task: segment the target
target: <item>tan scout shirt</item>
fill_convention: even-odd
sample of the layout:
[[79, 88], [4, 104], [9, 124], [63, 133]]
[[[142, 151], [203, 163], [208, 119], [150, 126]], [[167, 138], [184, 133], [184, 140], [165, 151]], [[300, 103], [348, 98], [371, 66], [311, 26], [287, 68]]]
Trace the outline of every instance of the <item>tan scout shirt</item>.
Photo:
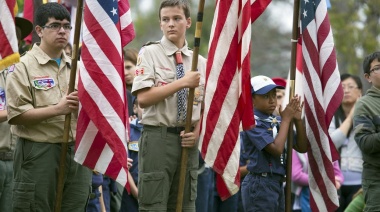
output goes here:
[[[59, 68], [57, 62], [53, 60], [40, 49], [38, 45], [34, 45], [31, 51], [27, 52], [15, 66], [14, 72], [8, 75], [7, 82], [8, 120], [34, 108], [42, 108], [58, 104], [59, 102], [67, 92], [70, 75], [71, 59], [62, 51], [63, 56]], [[65, 116], [61, 115], [43, 121], [37, 124], [29, 125], [26, 122], [25, 125], [12, 125], [13, 133], [20, 137], [37, 142], [58, 143], [63, 142], [63, 133]], [[76, 116], [71, 115], [71, 128], [69, 141], [75, 140], [76, 126]]]
[[[15, 140], [16, 136], [12, 136], [11, 131], [11, 125], [9, 125], [6, 121], [0, 123], [0, 152], [4, 152], [13, 151], [15, 146]], [[7, 110], [6, 99], [5, 89], [6, 87], [6, 76], [8, 72], [8, 68], [4, 70], [0, 70], [0, 111], [3, 110]]]
[[[132, 88], [132, 92], [135, 96], [138, 90], [145, 88], [164, 86], [176, 80], [176, 70], [175, 53], [179, 49], [164, 36], [159, 42], [145, 46], [140, 50], [138, 58], [136, 72]], [[141, 123], [147, 125], [172, 127], [177, 126], [184, 126], [185, 122], [177, 123], [177, 93], [175, 93], [159, 103], [143, 109], [144, 110]], [[203, 101], [204, 91], [206, 60], [203, 56], [199, 56], [198, 61], [198, 71], [200, 72], [201, 76], [200, 86], [195, 89], [192, 116], [192, 123], [194, 124], [200, 119], [201, 105]], [[191, 65], [193, 52], [189, 50], [186, 42], [184, 47], [179, 50], [182, 52], [183, 63], [185, 72], [191, 70]]]

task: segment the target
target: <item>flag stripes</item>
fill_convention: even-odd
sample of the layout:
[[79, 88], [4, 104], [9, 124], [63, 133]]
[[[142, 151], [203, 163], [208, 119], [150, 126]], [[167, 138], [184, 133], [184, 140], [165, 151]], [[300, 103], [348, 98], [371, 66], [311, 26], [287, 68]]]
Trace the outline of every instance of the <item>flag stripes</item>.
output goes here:
[[[239, 136], [239, 130], [241, 121], [243, 120], [243, 128], [248, 128], [254, 125], [252, 104], [250, 91], [250, 54], [251, 24], [263, 11], [270, 1], [266, 0], [257, 0], [255, 1], [243, 0], [236, 1], [230, 0], [224, 1], [217, 1], [210, 38], [208, 59], [206, 68], [205, 101], [204, 113], [202, 121], [199, 148], [206, 163], [214, 169], [218, 173], [217, 178], [217, 188], [221, 199], [225, 199], [234, 194], [239, 190], [240, 183], [239, 164], [240, 147]], [[254, 5], [259, 6], [261, 5], [261, 9], [256, 10], [256, 14], [252, 14], [252, 8]], [[223, 182], [220, 181], [222, 176]]]
[[127, 182], [127, 160], [128, 114], [123, 71], [124, 73], [122, 46], [130, 42], [134, 37], [134, 31], [130, 15], [128, 0], [119, 0], [118, 2], [105, 0], [93, 1], [87, 0], [85, 6], [83, 30], [83, 40], [78, 87], [78, 94], [80, 101], [80, 106], [77, 129], [77, 142], [75, 158], [77, 162], [97, 171], [103, 173], [119, 182], [121, 185], [126, 186]]
[[302, 67], [303, 77], [303, 88], [305, 100], [305, 114], [306, 132], [310, 145], [308, 157], [310, 166], [309, 173], [309, 185], [311, 193], [310, 202], [313, 211], [335, 211], [339, 203], [335, 183], [334, 171], [332, 162], [338, 158], [338, 154], [328, 134], [328, 127], [335, 112], [341, 102], [343, 95], [343, 91], [340, 85], [340, 76], [337, 64], [333, 40], [332, 33], [328, 18], [326, 3], [324, 0], [310, 0], [301, 2], [301, 22], [302, 26], [301, 30], [303, 63]]
[[0, 1], [0, 42], [1, 46], [0, 51], [0, 70], [1, 70], [19, 61], [18, 44], [16, 33], [15, 24], [14, 13], [14, 9], [16, 5], [16, 0]]

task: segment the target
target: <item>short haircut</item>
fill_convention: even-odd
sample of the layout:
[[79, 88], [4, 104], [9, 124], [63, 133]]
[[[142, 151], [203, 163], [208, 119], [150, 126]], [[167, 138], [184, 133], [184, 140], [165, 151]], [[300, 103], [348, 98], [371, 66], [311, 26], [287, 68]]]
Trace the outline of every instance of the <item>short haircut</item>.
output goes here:
[[138, 53], [136, 49], [135, 49], [128, 48], [124, 49], [124, 61], [129, 61], [133, 63], [135, 66], [137, 63], [137, 57]]
[[161, 12], [162, 8], [169, 7], [174, 7], [176, 6], [182, 9], [183, 9], [186, 19], [189, 18], [190, 18], [190, 13], [189, 4], [187, 0], [165, 0], [161, 2], [159, 9], [159, 20], [161, 20]]
[[341, 74], [341, 81], [343, 81], [349, 78], [353, 79], [357, 85], [358, 88], [361, 89], [362, 89], [363, 85], [362, 87], [362, 82], [360, 78], [358, 76], [349, 74], [347, 73], [343, 73], [345, 74]]
[[372, 62], [376, 59], [380, 62], [380, 52], [375, 52], [366, 56], [363, 62], [363, 69], [364, 73], [370, 74], [370, 66]]
[[61, 21], [65, 19], [71, 22], [71, 19], [70, 14], [66, 8], [60, 4], [58, 3], [45, 3], [47, 4], [43, 4], [37, 8], [34, 19], [35, 25], [41, 26], [45, 26], [48, 21], [49, 18], [54, 18]]

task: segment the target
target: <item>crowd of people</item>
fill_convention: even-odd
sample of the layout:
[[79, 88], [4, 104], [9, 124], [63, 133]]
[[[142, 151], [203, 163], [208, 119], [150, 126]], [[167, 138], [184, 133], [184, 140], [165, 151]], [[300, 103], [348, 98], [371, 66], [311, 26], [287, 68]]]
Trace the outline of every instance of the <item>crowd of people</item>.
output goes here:
[[[180, 178], [181, 152], [184, 147], [188, 150], [182, 206], [183, 211], [285, 211], [285, 197], [284, 186], [286, 171], [286, 157], [285, 153], [287, 134], [293, 121], [295, 132], [292, 157], [292, 211], [311, 212], [308, 174], [307, 139], [302, 117], [303, 103], [300, 96], [295, 95], [284, 108], [280, 107], [285, 93], [286, 80], [278, 77], [272, 79], [261, 75], [250, 78], [256, 128], [240, 132], [241, 151], [240, 158], [241, 187], [239, 192], [224, 201], [219, 197], [216, 187], [216, 174], [203, 160], [197, 147], [202, 114], [206, 64], [206, 58], [198, 56], [197, 71], [190, 71], [193, 55], [185, 36], [192, 23], [188, 2], [179, 0], [163, 0], [158, 10], [160, 27], [163, 33], [161, 40], [147, 43], [138, 51], [134, 49], [124, 49], [124, 76], [130, 121], [130, 138], [128, 144], [129, 191], [105, 175], [74, 162], [76, 125], [78, 106], [78, 92], [67, 93], [71, 66], [72, 47], [68, 41], [71, 29], [71, 17], [67, 9], [58, 3], [46, 3], [37, 8], [33, 24], [25, 19], [17, 17], [15, 21], [21, 61], [0, 72], [0, 211], [55, 211], [57, 183], [61, 149], [63, 140], [65, 115], [72, 114], [65, 165], [66, 169], [63, 184], [61, 211], [172, 211], [176, 209]], [[373, 86], [363, 95], [363, 87], [360, 77], [349, 74], [341, 74], [341, 81], [344, 97], [329, 127], [329, 134], [340, 155], [340, 160], [333, 162], [336, 189], [339, 197], [339, 211], [380, 211], [380, 203], [376, 198], [380, 191], [380, 140], [379, 136], [380, 126], [380, 52], [374, 52], [366, 57], [363, 62], [364, 78]], [[190, 132], [185, 133], [187, 90], [194, 88], [197, 95], [194, 99]], [[25, 49], [22, 44], [23, 40], [33, 29], [40, 38], [40, 42], [33, 44], [30, 49]]]

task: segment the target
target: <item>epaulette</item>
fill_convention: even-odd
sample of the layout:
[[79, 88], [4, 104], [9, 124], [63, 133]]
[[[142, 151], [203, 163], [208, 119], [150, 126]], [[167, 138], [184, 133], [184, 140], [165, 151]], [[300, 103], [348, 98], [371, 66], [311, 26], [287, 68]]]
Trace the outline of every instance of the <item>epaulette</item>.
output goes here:
[[161, 42], [159, 41], [150, 41], [148, 42], [142, 46], [147, 46], [153, 44], [158, 44]]

